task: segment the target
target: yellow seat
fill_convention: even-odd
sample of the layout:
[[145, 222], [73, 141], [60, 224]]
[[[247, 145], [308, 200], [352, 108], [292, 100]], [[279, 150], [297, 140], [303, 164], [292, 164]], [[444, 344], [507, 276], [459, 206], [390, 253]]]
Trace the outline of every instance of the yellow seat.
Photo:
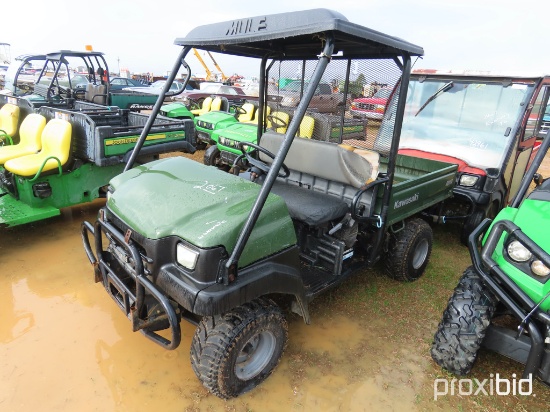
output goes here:
[[290, 122], [290, 118], [289, 113], [276, 111], [271, 114], [272, 119], [274, 117], [276, 118], [275, 122], [281, 121], [285, 123], [285, 126], [276, 127], [278, 126], [273, 124], [274, 122], [272, 122], [268, 120], [268, 128], [272, 128], [274, 130], [278, 133], [285, 133]]
[[221, 97], [218, 96], [213, 99], [211, 104], [210, 111], [221, 111], [222, 101]]
[[[18, 106], [12, 104], [6, 103], [0, 110], [0, 140], [10, 140], [16, 134], [19, 120], [20, 110]], [[10, 139], [6, 139], [6, 134]]]
[[0, 165], [5, 164], [8, 160], [27, 155], [39, 152], [42, 146], [41, 141], [41, 136], [46, 124], [46, 118], [40, 114], [31, 113], [25, 117], [20, 127], [19, 134], [20, 142], [15, 145], [0, 147]]
[[27, 155], [9, 160], [4, 165], [5, 169], [17, 175], [27, 177], [35, 176], [43, 164], [42, 172], [46, 172], [63, 166], [68, 161], [70, 154], [72, 127], [68, 121], [60, 119], [52, 119], [46, 124], [41, 137], [42, 149], [39, 153]]
[[213, 99], [210, 97], [206, 97], [208, 98], [205, 98], [200, 109], [194, 109], [190, 111], [194, 115], [199, 116], [206, 113], [210, 111]]
[[251, 103], [244, 103], [240, 108], [246, 112], [238, 116], [238, 121], [241, 122], [250, 122], [252, 119], [254, 114], [255, 108], [255, 106]]
[[[251, 121], [246, 122], [246, 123], [255, 124], [257, 125], [258, 123], [259, 110], [256, 110], [254, 117]], [[266, 116], [270, 115], [271, 111], [271, 107], [270, 106], [266, 106], [265, 109], [265, 116]]]
[[299, 137], [306, 138], [312, 138], [314, 129], [314, 118], [310, 116], [304, 116], [299, 128]]

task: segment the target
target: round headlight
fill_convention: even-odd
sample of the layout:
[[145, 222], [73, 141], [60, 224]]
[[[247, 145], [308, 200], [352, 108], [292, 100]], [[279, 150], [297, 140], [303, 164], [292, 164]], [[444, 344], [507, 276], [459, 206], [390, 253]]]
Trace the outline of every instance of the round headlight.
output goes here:
[[534, 274], [541, 277], [546, 277], [546, 276], [550, 275], [550, 269], [539, 260], [535, 260], [531, 265], [531, 269]]
[[474, 186], [477, 182], [479, 178], [478, 176], [470, 175], [462, 175], [460, 178], [459, 185], [463, 186], [470, 187]]
[[508, 253], [511, 259], [517, 262], [523, 262], [527, 261], [532, 257], [532, 253], [522, 244], [519, 241], [515, 240], [508, 245]]

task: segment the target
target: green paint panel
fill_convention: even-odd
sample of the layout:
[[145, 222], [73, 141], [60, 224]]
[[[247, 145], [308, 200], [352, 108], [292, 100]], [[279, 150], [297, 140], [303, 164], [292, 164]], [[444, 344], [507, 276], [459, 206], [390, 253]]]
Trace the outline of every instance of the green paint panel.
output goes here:
[[161, 106], [161, 114], [167, 117], [172, 118], [185, 118], [194, 119], [195, 116], [191, 113], [183, 103], [177, 102], [168, 104]]
[[[457, 165], [427, 159], [398, 155], [396, 161], [396, 166], [387, 220], [389, 225], [399, 222], [451, 196], [456, 179]], [[386, 159], [381, 158], [381, 172], [387, 168]], [[380, 209], [382, 191], [380, 189], [377, 208]]]
[[[17, 192], [19, 196], [18, 201], [10, 194], [0, 197], [0, 222], [9, 226], [14, 226], [48, 218], [59, 214], [59, 209], [83, 203], [90, 202], [99, 197], [99, 191], [101, 187], [107, 185], [110, 179], [123, 171], [124, 165], [120, 164], [106, 167], [99, 167], [93, 164], [86, 164], [75, 170], [61, 175], [55, 174], [43, 176], [32, 182], [28, 179], [20, 177], [16, 179]], [[48, 187], [52, 190], [50, 196], [43, 198], [35, 196], [36, 187]]]
[[[174, 157], [156, 161], [135, 168], [118, 176], [110, 182], [115, 190], [108, 202], [109, 209], [134, 230], [147, 238], [156, 239], [174, 235], [182, 238], [199, 247], [205, 248], [223, 245], [230, 254], [233, 250], [238, 236], [247, 218], [260, 189], [259, 185], [234, 175], [223, 172], [214, 167], [206, 166], [182, 157]], [[283, 199], [273, 194], [270, 194], [239, 262], [241, 267], [284, 249], [296, 243], [294, 228]]]
[[208, 135], [212, 139], [217, 142], [218, 140], [217, 131], [224, 129], [233, 125], [238, 124], [238, 121], [232, 113], [223, 112], [219, 111], [209, 112], [195, 118], [195, 126], [198, 134], [202, 133]]
[[139, 109], [138, 105], [152, 106], [155, 104], [158, 98], [158, 95], [145, 93], [126, 92], [122, 92], [110, 93], [109, 97], [110, 101], [110, 105], [118, 107], [124, 109]]
[[240, 142], [250, 142], [257, 143], [257, 125], [238, 123], [219, 131], [215, 132], [212, 134], [217, 136], [214, 140], [218, 141], [218, 148], [235, 154], [241, 154], [241, 150], [237, 147]]

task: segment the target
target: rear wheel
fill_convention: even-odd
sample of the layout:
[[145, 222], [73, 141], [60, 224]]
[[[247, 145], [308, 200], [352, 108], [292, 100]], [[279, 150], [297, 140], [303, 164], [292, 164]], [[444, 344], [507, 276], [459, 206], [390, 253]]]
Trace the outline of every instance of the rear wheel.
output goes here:
[[435, 362], [445, 369], [457, 375], [464, 375], [470, 372], [475, 362], [478, 352], [495, 311], [497, 304], [497, 299], [483, 284], [473, 267], [469, 267], [462, 276], [449, 301], [437, 330], [431, 350], [431, 355]]
[[405, 227], [398, 232], [390, 234], [390, 240], [388, 250], [385, 261], [385, 267], [387, 275], [394, 279], [402, 281], [413, 281], [418, 279], [423, 274], [428, 263], [431, 252], [433, 237], [431, 227], [423, 220], [419, 218], [415, 218], [406, 222]]
[[278, 363], [286, 346], [288, 331], [287, 323], [279, 307], [272, 300], [260, 298], [236, 308], [225, 314], [211, 317], [205, 317], [199, 324], [192, 341], [191, 350], [191, 361], [194, 372], [208, 390], [219, 397], [225, 399], [235, 397], [254, 388], [266, 379], [274, 369]]

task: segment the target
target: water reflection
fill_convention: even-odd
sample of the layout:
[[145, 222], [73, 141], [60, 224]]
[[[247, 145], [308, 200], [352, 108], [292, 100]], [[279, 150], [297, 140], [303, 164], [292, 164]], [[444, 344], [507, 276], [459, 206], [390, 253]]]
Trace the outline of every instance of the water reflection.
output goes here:
[[11, 342], [28, 332], [35, 324], [34, 315], [23, 309], [16, 309], [14, 299], [13, 288], [18, 286], [16, 285], [12, 285], [7, 279], [4, 281], [0, 281], [0, 312], [2, 315], [2, 320], [0, 323], [0, 342], [5, 343]]

